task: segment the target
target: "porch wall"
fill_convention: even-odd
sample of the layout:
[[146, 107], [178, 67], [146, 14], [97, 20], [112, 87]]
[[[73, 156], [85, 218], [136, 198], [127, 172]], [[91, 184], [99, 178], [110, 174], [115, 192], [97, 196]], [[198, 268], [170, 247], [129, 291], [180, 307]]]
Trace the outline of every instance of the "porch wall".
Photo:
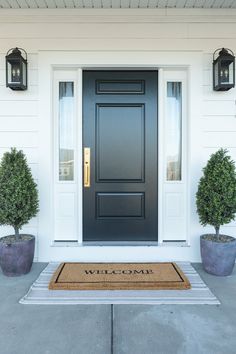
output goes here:
[[[202, 114], [199, 118], [199, 130], [197, 139], [199, 143], [199, 157], [192, 172], [198, 179], [201, 174], [201, 168], [206, 162], [210, 154], [220, 147], [228, 148], [232, 156], [236, 161], [236, 89], [221, 93], [212, 91], [212, 54], [218, 47], [227, 47], [236, 52], [236, 10], [166, 10], [41, 10], [37, 10], [0, 10], [0, 156], [12, 146], [23, 149], [27, 156], [34, 176], [37, 182], [39, 175], [39, 125], [38, 64], [38, 51], [107, 51], [170, 51], [170, 57], [173, 51], [202, 52], [202, 66], [200, 74], [202, 78]], [[28, 52], [29, 74], [29, 90], [24, 92], [15, 92], [5, 87], [5, 54], [11, 47], [23, 47]], [[196, 232], [192, 236], [192, 240], [188, 255], [189, 260], [199, 261], [198, 235], [204, 230], [197, 224], [198, 220], [196, 214], [191, 216], [190, 224]], [[39, 241], [38, 228], [38, 219], [36, 218], [23, 228], [25, 232], [35, 234]], [[236, 235], [236, 222], [223, 227], [223, 232], [232, 235]], [[9, 228], [1, 227], [0, 236], [13, 231]], [[175, 258], [174, 248], [170, 248], [170, 257]], [[195, 192], [197, 185], [194, 181], [191, 191]], [[46, 260], [41, 255], [38, 260]]]

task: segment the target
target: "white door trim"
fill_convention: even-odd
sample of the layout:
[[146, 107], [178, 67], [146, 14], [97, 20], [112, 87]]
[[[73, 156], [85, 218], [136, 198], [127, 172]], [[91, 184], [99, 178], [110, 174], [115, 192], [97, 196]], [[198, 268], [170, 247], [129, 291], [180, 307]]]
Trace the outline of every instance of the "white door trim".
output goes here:
[[[80, 223], [79, 230], [78, 247], [64, 247], [69, 245], [61, 245], [62, 247], [55, 247], [54, 241], [53, 210], [54, 206], [53, 185], [53, 148], [51, 132], [53, 128], [52, 123], [52, 84], [53, 70], [57, 68], [77, 70], [78, 76], [78, 96], [81, 103], [82, 103], [82, 68], [126, 68], [147, 69], [156, 68], [159, 72], [159, 86], [163, 79], [163, 70], [174, 68], [179, 70], [184, 68], [188, 70], [189, 84], [189, 100], [190, 104], [188, 108], [189, 117], [191, 117], [191, 131], [187, 134], [191, 136], [191, 145], [195, 143], [192, 129], [196, 129], [197, 127], [195, 118], [200, 115], [200, 111], [201, 99], [200, 101], [201, 80], [199, 74], [201, 67], [202, 52], [196, 52], [96, 52], [53, 52], [43, 51], [39, 53], [39, 118], [40, 122], [39, 133], [40, 137], [39, 158], [40, 171], [39, 176], [40, 205], [39, 224], [39, 260], [54, 259], [74, 259], [78, 257], [93, 259], [115, 259], [120, 260], [129, 258], [131, 253], [134, 260], [143, 259], [153, 254], [153, 248], [161, 255], [165, 258], [169, 252], [164, 251], [165, 247], [145, 246], [128, 246], [124, 248], [116, 246], [115, 251], [113, 246], [107, 246], [99, 247], [82, 245], [82, 223]], [[78, 107], [78, 133], [82, 137], [82, 104]], [[82, 183], [79, 184], [79, 207], [80, 215], [82, 215]], [[162, 226], [160, 215], [159, 216], [159, 237], [161, 236]], [[159, 103], [159, 118], [163, 113], [163, 106]], [[196, 151], [189, 146], [189, 154]], [[159, 101], [161, 102], [160, 98], [163, 93], [159, 88]], [[77, 168], [82, 172], [82, 158], [79, 162], [81, 169]], [[194, 157], [192, 156], [188, 167], [190, 168]], [[159, 204], [159, 212], [162, 213], [162, 208]], [[190, 205], [192, 210], [194, 209], [192, 201]], [[179, 251], [175, 254], [187, 253]], [[82, 138], [81, 139], [80, 147], [82, 150]], [[159, 165], [164, 163], [159, 159]], [[98, 250], [94, 253], [93, 249]], [[82, 182], [82, 174], [80, 177]]]

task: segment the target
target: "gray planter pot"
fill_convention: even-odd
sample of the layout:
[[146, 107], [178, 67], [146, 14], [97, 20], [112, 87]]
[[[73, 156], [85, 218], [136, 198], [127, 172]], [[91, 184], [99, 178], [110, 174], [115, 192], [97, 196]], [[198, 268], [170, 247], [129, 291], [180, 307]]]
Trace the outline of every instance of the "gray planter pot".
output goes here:
[[34, 256], [35, 244], [35, 237], [32, 235], [27, 235], [29, 239], [25, 240], [20, 240], [13, 243], [8, 243], [1, 241], [4, 239], [0, 239], [0, 265], [2, 269], [4, 275], [9, 276], [19, 276], [25, 274], [29, 272], [32, 266]]
[[230, 275], [232, 272], [235, 264], [236, 254], [236, 239], [229, 236], [232, 240], [231, 242], [217, 242], [210, 240], [205, 239], [206, 235], [202, 235], [200, 238], [200, 243], [202, 263], [204, 270], [209, 273], [215, 275], [219, 276], [223, 276]]

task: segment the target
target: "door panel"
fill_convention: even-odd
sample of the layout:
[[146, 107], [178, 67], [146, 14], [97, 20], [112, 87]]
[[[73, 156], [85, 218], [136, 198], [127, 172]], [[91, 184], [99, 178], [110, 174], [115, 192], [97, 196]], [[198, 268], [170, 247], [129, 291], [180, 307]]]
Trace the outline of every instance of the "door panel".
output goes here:
[[143, 105], [133, 105], [117, 105], [97, 106], [96, 127], [96, 144], [97, 182], [104, 181], [110, 182], [117, 181], [123, 182], [126, 181], [142, 181], [144, 174], [143, 162], [144, 158], [144, 109]]
[[121, 218], [144, 217], [144, 193], [97, 193], [97, 218]]
[[83, 80], [83, 147], [90, 147], [90, 184], [88, 188], [84, 186], [83, 197], [83, 235], [84, 241], [157, 241], [157, 123], [157, 71], [84, 71]]

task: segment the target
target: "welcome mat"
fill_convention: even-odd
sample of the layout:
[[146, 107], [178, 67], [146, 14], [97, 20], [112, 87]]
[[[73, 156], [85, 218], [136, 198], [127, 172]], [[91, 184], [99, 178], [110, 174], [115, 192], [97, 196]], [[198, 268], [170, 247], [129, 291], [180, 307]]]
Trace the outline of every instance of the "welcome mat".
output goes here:
[[190, 289], [191, 286], [187, 278], [177, 265], [169, 262], [170, 263], [62, 263], [55, 272], [49, 284], [49, 289], [54, 290], [138, 290], [160, 290], [158, 289], [164, 290], [168, 289], [177, 290], [183, 290]]
[[116, 304], [164, 305], [219, 305], [220, 303], [207, 286], [202, 280], [199, 275], [189, 262], [175, 262], [181, 270], [182, 270], [189, 280], [191, 285], [191, 289], [183, 291], [184, 290], [97, 290], [73, 290], [75, 291], [65, 290], [58, 291], [56, 290], [48, 290], [49, 283], [54, 273], [57, 269], [60, 263], [51, 262], [45, 268], [30, 288], [26, 295], [19, 301], [21, 304], [28, 305], [61, 305]]

